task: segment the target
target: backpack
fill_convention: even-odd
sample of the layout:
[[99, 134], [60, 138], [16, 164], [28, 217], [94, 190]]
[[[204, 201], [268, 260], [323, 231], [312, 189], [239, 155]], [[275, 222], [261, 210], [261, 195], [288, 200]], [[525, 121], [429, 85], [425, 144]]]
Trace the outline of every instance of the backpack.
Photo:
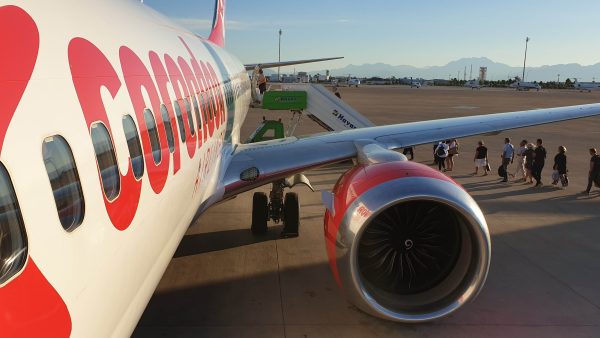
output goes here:
[[445, 155], [445, 151], [443, 145], [439, 144], [436, 150], [436, 155], [439, 157], [443, 157]]
[[500, 165], [498, 169], [498, 174], [500, 177], [504, 177], [506, 172], [503, 165]]

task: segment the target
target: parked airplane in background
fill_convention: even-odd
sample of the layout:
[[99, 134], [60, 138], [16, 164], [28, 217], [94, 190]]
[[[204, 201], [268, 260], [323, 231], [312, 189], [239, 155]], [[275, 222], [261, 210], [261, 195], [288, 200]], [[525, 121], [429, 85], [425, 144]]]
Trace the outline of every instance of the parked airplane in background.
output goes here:
[[465, 83], [464, 87], [467, 87], [473, 89], [480, 89], [483, 87], [479, 82], [479, 80], [470, 80]]
[[422, 85], [421, 82], [417, 81], [411, 81], [410, 87], [413, 88], [421, 88]]
[[590, 92], [593, 90], [599, 90], [600, 88], [600, 83], [594, 82], [596, 81], [590, 82], [578, 82], [576, 78], [575, 77], [574, 88], [575, 88], [581, 91], [586, 91]]
[[[287, 234], [298, 233], [299, 207], [296, 193], [283, 194], [284, 189], [295, 184], [297, 174], [313, 168], [355, 158], [357, 165], [342, 175], [331, 193], [325, 193], [325, 245], [334, 278], [351, 302], [370, 314], [390, 320], [413, 323], [444, 317], [476, 297], [485, 282], [490, 262], [491, 244], [485, 217], [469, 194], [450, 178], [426, 166], [409, 161], [393, 149], [521, 127], [599, 115], [600, 104], [454, 118], [366, 128], [241, 145], [239, 132], [251, 101], [251, 82], [247, 72], [256, 65], [244, 65], [225, 50], [225, 1], [218, 0], [209, 39], [202, 39], [137, 1], [108, 0], [100, 1], [59, 0], [55, 1], [0, 0], [0, 290], [0, 330], [2, 337], [130, 336], [189, 225], [212, 205], [259, 186], [276, 182], [270, 203], [278, 198], [281, 209], [269, 210], [269, 197], [257, 191], [253, 198], [252, 230], [258, 234], [266, 232], [268, 218], [282, 217]], [[277, 67], [281, 62], [261, 66]]]
[[542, 88], [541, 87], [538, 83], [532, 82], [527, 82], [517, 81], [509, 86], [509, 87], [514, 88], [519, 91], [527, 91], [531, 89], [534, 89], [538, 91]]
[[353, 86], [358, 87], [359, 87], [360, 83], [361, 83], [359, 79], [355, 78], [349, 78], [347, 82], [349, 87]]

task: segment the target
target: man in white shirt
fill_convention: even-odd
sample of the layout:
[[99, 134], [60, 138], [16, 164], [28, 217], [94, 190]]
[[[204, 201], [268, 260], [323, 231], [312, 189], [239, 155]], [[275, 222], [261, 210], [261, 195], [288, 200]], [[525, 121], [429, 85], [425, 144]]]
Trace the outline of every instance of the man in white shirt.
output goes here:
[[502, 158], [502, 166], [504, 170], [503, 173], [503, 178], [502, 182], [508, 182], [508, 165], [512, 163], [513, 163], [514, 157], [514, 147], [510, 142], [510, 138], [505, 138], [505, 143], [503, 151], [501, 158]]

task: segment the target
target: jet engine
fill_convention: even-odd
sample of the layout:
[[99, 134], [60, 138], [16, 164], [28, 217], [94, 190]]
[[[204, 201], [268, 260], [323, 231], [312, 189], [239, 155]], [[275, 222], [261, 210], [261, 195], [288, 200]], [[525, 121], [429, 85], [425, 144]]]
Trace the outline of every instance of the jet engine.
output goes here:
[[485, 218], [477, 204], [465, 190], [450, 178], [424, 165], [406, 161], [359, 164], [343, 174], [336, 184], [329, 198], [324, 197], [327, 207], [324, 222], [327, 252], [333, 275], [340, 287], [351, 302], [364, 311], [381, 318], [401, 322], [419, 322], [432, 320], [450, 314], [475, 297], [484, 285], [490, 262], [491, 243]]

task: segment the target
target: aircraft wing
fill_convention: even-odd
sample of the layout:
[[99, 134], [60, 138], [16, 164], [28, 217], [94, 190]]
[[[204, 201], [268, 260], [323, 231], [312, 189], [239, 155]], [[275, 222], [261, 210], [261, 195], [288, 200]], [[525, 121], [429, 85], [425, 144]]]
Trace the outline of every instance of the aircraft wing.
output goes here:
[[441, 140], [466, 137], [481, 134], [497, 133], [506, 130], [600, 115], [600, 103], [562, 107], [463, 117], [381, 126], [318, 134], [301, 138], [294, 137], [251, 144], [241, 144], [236, 147], [223, 180], [224, 198], [232, 197], [240, 193], [309, 169], [353, 158], [357, 156], [356, 141], [377, 143], [388, 149], [393, 149], [422, 144], [429, 144]]
[[267, 68], [271, 68], [287, 66], [299, 64], [311, 63], [325, 61], [338, 59], [342, 59], [344, 57], [332, 57], [328, 58], [310, 59], [292, 61], [274, 62], [263, 63], [251, 64], [244, 64], [246, 70], [249, 71], [253, 70], [257, 65], [264, 69]]

